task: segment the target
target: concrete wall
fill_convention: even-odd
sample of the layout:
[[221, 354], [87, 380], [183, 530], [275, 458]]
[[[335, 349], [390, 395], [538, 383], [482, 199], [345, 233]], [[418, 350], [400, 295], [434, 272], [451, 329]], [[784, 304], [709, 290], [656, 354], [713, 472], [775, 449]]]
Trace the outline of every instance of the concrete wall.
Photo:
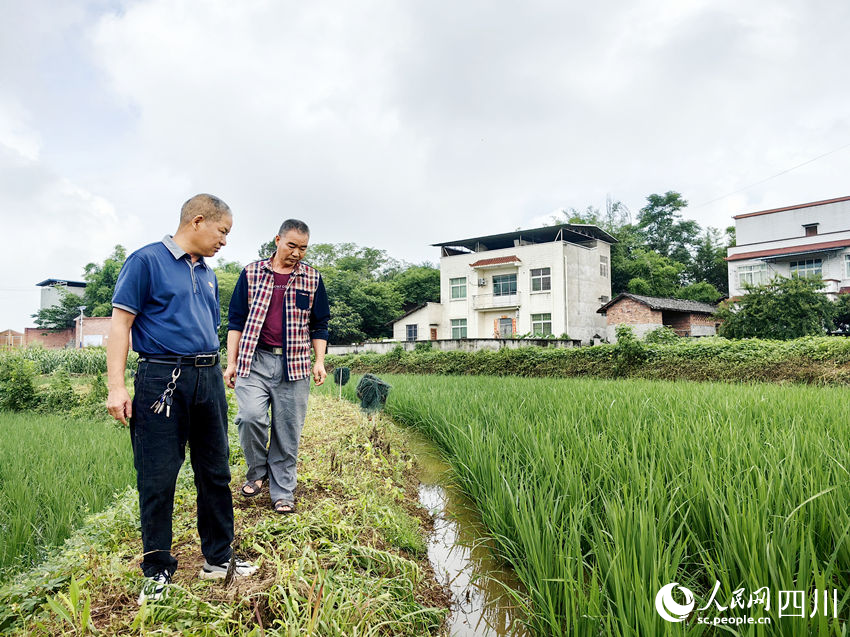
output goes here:
[[[60, 296], [57, 288], [60, 288], [80, 297], [84, 296], [85, 287], [67, 286], [43, 286], [41, 289], [41, 303], [40, 308], [43, 309], [57, 305], [60, 303]], [[82, 306], [82, 301], [80, 303]]]
[[[850, 201], [834, 203], [747, 217], [735, 220], [737, 246], [762, 242], [804, 238], [809, 242], [828, 241], [838, 238], [834, 236], [821, 237], [821, 235], [849, 230], [848, 223], [850, 223]], [[818, 223], [818, 236], [805, 237], [804, 225]]]
[[427, 303], [425, 307], [413, 312], [407, 316], [393, 324], [393, 339], [399, 341], [406, 341], [407, 325], [417, 325], [417, 340], [422, 341], [431, 340], [431, 327], [437, 328], [437, 338], [446, 338], [445, 327], [442, 323], [443, 310], [441, 303]]
[[[505, 348], [514, 349], [532, 346], [556, 348], [570, 348], [580, 346], [580, 342], [576, 340], [544, 339], [445, 339], [445, 340], [430, 341], [432, 349], [440, 351], [463, 351], [496, 350]], [[353, 353], [373, 352], [383, 354], [390, 352], [400, 344], [407, 352], [415, 349], [416, 344], [412, 342], [383, 341], [381, 342], [368, 342], [356, 345], [329, 345], [328, 350], [329, 354], [339, 355]]]

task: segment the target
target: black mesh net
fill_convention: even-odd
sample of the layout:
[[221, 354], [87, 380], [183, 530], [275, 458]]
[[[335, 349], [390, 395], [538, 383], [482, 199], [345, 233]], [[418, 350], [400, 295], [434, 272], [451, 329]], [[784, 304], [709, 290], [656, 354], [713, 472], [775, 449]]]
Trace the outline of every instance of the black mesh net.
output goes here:
[[350, 378], [350, 369], [347, 367], [338, 367], [333, 370], [333, 374], [334, 382], [338, 385], [345, 385], [349, 382]]
[[360, 380], [357, 386], [356, 391], [357, 396], [361, 401], [361, 409], [367, 412], [376, 412], [381, 410], [386, 403], [387, 397], [391, 386], [374, 375], [366, 373]]

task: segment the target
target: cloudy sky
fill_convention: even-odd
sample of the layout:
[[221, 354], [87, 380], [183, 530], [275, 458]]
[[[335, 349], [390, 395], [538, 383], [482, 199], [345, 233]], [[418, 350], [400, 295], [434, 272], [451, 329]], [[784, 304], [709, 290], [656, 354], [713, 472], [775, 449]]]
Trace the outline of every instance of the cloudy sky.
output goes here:
[[559, 208], [603, 207], [607, 196], [620, 200], [636, 215], [648, 194], [677, 189], [691, 203], [685, 214], [704, 226], [727, 227], [733, 214], [850, 194], [850, 85], [848, 81], [850, 4], [843, 0], [711, 0], [604, 0], [594, 3], [498, 0], [313, 2], [258, 0], [104, 0], [68, 2], [0, 0], [0, 329], [23, 329], [38, 306], [37, 282], [47, 278], [80, 279], [86, 262], [103, 260], [118, 242], [132, 250], [175, 230], [179, 205], [197, 191], [218, 194], [232, 206], [236, 218], [230, 242], [219, 256], [249, 262], [283, 219], [293, 215], [310, 223], [313, 242], [350, 242], [377, 247], [406, 262], [437, 261], [438, 253], [429, 243], [541, 225]]

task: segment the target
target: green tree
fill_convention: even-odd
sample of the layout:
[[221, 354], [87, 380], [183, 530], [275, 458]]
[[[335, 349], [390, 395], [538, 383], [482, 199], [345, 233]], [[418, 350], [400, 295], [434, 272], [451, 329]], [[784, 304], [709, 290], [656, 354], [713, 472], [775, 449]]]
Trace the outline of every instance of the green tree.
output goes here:
[[833, 323], [831, 331], [839, 332], [845, 335], [850, 334], [850, 294], [841, 294], [835, 302], [833, 308]]
[[638, 294], [662, 297], [672, 297], [680, 287], [680, 275], [685, 266], [652, 250], [641, 248], [636, 248], [631, 255], [631, 259], [623, 264], [626, 272], [630, 277], [627, 286], [627, 291]]
[[790, 278], [777, 277], [765, 284], [757, 286], [744, 285], [746, 292], [735, 304], [725, 303], [719, 309], [717, 315], [723, 321], [719, 334], [729, 338], [763, 338], [783, 340], [798, 338], [803, 336], [824, 334], [831, 324], [835, 307], [820, 290], [824, 286], [821, 278], [803, 278], [794, 276]]
[[698, 239], [694, 256], [686, 271], [687, 279], [692, 282], [705, 282], [710, 284], [724, 296], [728, 296], [728, 266], [725, 260], [727, 249], [734, 240], [727, 232], [726, 241], [721, 240], [719, 229], [708, 227]]
[[84, 293], [83, 302], [78, 304], [87, 306], [88, 316], [110, 316], [112, 312], [112, 298], [119, 273], [126, 258], [126, 249], [119, 244], [115, 246], [111, 255], [105, 259], [102, 264], [92, 262], [85, 265], [83, 277], [87, 284]]
[[439, 269], [429, 264], [410, 266], [394, 275], [389, 281], [402, 297], [402, 306], [407, 308], [429, 302], [440, 302], [440, 274]]
[[220, 305], [220, 322], [218, 332], [221, 347], [225, 349], [227, 339], [229, 306], [232, 295], [242, 269], [238, 262], [224, 262], [221, 258], [215, 270], [218, 281]]
[[366, 336], [360, 329], [362, 319], [358, 313], [344, 302], [333, 302], [330, 308], [331, 317], [329, 321], [329, 342], [333, 344], [342, 344], [360, 342], [364, 340]]
[[723, 295], [710, 283], [706, 281], [701, 281], [682, 287], [674, 293], [676, 298], [697, 301], [713, 304], [717, 302]]
[[276, 245], [274, 239], [260, 245], [258, 252], [259, 259], [267, 259], [271, 257], [276, 251]]
[[700, 230], [699, 224], [692, 220], [683, 220], [680, 211], [688, 205], [679, 192], [669, 191], [663, 195], [652, 194], [647, 197], [647, 205], [640, 210], [637, 226], [643, 236], [646, 247], [687, 266], [691, 260], [691, 255]]
[[[60, 299], [58, 304], [42, 309], [31, 315], [37, 327], [44, 329], [51, 329], [60, 330], [75, 326], [74, 319], [80, 315], [79, 307], [87, 304], [83, 298], [72, 293], [61, 287], [56, 287]], [[84, 312], [84, 316], [91, 316], [87, 308]]]

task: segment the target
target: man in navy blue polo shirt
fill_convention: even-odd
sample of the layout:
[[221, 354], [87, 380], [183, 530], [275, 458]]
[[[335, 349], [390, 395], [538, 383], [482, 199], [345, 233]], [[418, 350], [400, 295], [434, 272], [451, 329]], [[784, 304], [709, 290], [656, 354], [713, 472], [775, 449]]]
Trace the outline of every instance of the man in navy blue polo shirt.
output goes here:
[[[213, 257], [224, 244], [233, 222], [230, 208], [217, 197], [201, 193], [187, 201], [182, 208], [177, 232], [130, 254], [120, 272], [113, 297], [112, 323], [107, 348], [109, 394], [106, 406], [113, 417], [130, 427], [139, 496], [144, 557], [141, 566], [147, 579], [138, 601], [160, 599], [178, 564], [171, 553], [173, 504], [177, 476], [185, 458], [185, 446], [188, 441], [197, 492], [198, 529], [205, 562], [200, 574], [202, 578], [224, 578], [232, 554], [233, 518], [227, 428], [227, 405], [219, 359], [217, 330], [220, 317], [217, 278], [203, 257]], [[135, 395], [131, 401], [123, 376], [131, 337], [134, 350], [140, 354], [135, 380]], [[234, 559], [236, 576], [252, 575], [258, 567]]]

